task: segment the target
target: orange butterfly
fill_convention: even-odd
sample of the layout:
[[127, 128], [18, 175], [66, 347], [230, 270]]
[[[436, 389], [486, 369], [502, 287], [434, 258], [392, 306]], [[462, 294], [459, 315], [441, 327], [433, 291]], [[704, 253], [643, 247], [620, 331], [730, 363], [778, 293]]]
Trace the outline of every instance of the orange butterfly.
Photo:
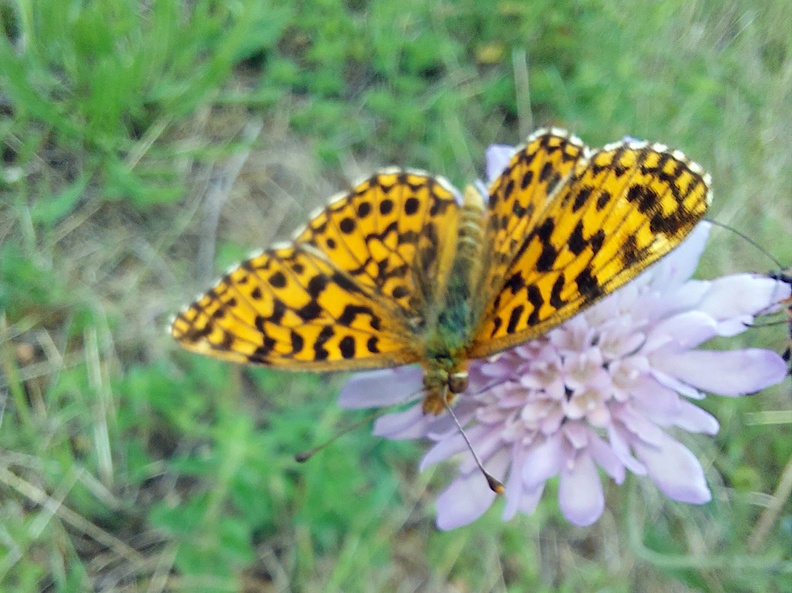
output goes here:
[[487, 357], [547, 332], [623, 285], [677, 246], [703, 216], [711, 200], [709, 175], [679, 152], [658, 144], [626, 140], [593, 151], [564, 130], [543, 128], [530, 136], [490, 187], [487, 200], [471, 185], [462, 194], [443, 178], [412, 170], [384, 169], [333, 200], [287, 243], [277, 245], [239, 265], [174, 319], [170, 333], [186, 349], [225, 360], [289, 370], [322, 371], [372, 369], [419, 362], [424, 368], [424, 412], [437, 414], [468, 386], [467, 361]]

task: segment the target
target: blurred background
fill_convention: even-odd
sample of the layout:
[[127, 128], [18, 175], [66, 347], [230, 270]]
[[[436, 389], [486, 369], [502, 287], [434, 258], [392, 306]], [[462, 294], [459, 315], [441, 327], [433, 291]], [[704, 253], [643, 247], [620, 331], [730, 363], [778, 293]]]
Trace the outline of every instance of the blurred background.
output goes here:
[[[181, 351], [166, 334], [167, 320], [227, 266], [287, 235], [332, 194], [384, 164], [419, 167], [444, 175], [460, 186], [484, 174], [483, 151], [491, 143], [518, 144], [536, 125], [566, 126], [594, 147], [630, 135], [678, 147], [713, 173], [715, 201], [710, 216], [747, 234], [787, 265], [792, 263], [792, 8], [787, 0], [633, 2], [553, 0], [408, 0], [196, 1], [6, 0], [0, 3], [0, 380], [0, 591], [19, 592], [115, 591], [132, 592], [600, 592], [792, 591], [792, 381], [745, 399], [710, 398], [702, 403], [723, 425], [717, 437], [692, 436], [683, 441], [702, 459], [715, 499], [704, 507], [666, 501], [647, 480], [630, 476], [621, 488], [606, 482], [606, 514], [591, 528], [577, 528], [562, 520], [552, 484], [535, 514], [502, 524], [499, 504], [474, 525], [444, 534], [434, 528], [434, 500], [455, 470], [450, 465], [419, 475], [420, 444], [383, 442], [361, 427], [299, 467], [292, 457], [362, 416], [339, 410], [335, 401], [344, 376], [293, 375], [220, 363]], [[735, 234], [715, 228], [698, 276], [773, 269], [773, 262]], [[748, 330], [743, 342], [783, 351], [789, 339], [784, 324]]]

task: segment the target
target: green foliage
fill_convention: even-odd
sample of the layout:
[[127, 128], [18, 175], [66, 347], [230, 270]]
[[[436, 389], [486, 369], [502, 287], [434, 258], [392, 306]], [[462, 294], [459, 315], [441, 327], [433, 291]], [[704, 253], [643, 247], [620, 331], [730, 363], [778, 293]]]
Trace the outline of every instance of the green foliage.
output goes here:
[[[629, 134], [680, 146], [714, 174], [715, 218], [741, 229], [787, 263], [792, 260], [792, 231], [788, 72], [790, 68], [789, 7], [779, 0], [767, 3], [477, 2], [286, 0], [107, 2], [99, 0], [19, 0], [0, 5], [0, 159], [0, 589], [12, 591], [440, 591], [613, 591], [790, 590], [790, 502], [772, 498], [792, 454], [788, 432], [789, 384], [751, 398], [709, 399], [702, 404], [722, 423], [718, 437], [690, 439], [706, 466], [716, 501], [696, 509], [668, 502], [638, 478], [608, 489], [604, 519], [588, 529], [573, 528], [560, 517], [552, 482], [535, 514], [503, 525], [497, 507], [472, 526], [442, 534], [434, 529], [432, 505], [454, 468], [417, 477], [420, 445], [382, 441], [363, 428], [346, 435], [301, 465], [292, 456], [332, 437], [366, 413], [341, 412], [334, 403], [342, 379], [247, 369], [178, 351], [161, 330], [192, 289], [263, 241], [285, 236], [318, 201], [315, 188], [342, 185], [315, 178], [322, 166], [329, 177], [388, 164], [423, 167], [465, 183], [483, 174], [483, 148], [493, 142], [516, 143], [532, 124], [566, 125], [594, 146]], [[773, 267], [738, 238], [714, 231], [704, 267], [706, 274]], [[766, 347], [784, 348], [784, 326], [748, 332]], [[768, 507], [778, 511], [759, 544], [749, 543]], [[250, 122], [262, 122], [258, 136], [246, 136]]]
[[28, 259], [23, 252], [19, 245], [9, 242], [0, 246], [0, 310], [4, 311], [13, 319], [18, 319], [37, 307], [48, 306], [63, 300], [65, 296], [63, 288], [54, 284], [52, 270], [46, 268], [45, 264]]
[[289, 16], [288, 8], [270, 9], [265, 4], [198, 1], [186, 13], [180, 2], [169, 0], [153, 3], [145, 9], [135, 0], [74, 2], [45, 0], [33, 3], [18, 3], [14, 14], [6, 14], [5, 30], [12, 35], [0, 39], [0, 78], [17, 120], [43, 129], [42, 138], [52, 139], [60, 150], [82, 157], [75, 165], [79, 175], [94, 176], [109, 198], [127, 197], [140, 206], [176, 199], [181, 195], [156, 182], [165, 170], [138, 166], [138, 160], [167, 124], [187, 115], [213, 95], [231, 74], [234, 64], [276, 43]]

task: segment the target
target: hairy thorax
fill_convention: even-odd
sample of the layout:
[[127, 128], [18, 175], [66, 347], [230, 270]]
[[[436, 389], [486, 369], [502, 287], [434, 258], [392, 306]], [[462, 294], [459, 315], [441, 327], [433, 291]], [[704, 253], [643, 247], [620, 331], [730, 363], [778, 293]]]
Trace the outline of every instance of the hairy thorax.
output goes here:
[[467, 361], [439, 360], [435, 359], [429, 363], [425, 370], [423, 381], [424, 385], [425, 395], [422, 408], [425, 414], [437, 415], [445, 411], [446, 407], [453, 403], [457, 395], [464, 392], [468, 386], [468, 374]]

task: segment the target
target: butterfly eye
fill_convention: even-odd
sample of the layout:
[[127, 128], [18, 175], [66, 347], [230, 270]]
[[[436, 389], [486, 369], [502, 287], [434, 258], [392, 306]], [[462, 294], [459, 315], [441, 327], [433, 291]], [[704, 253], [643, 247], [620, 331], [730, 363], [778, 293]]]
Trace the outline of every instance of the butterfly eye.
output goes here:
[[465, 371], [456, 371], [458, 372], [451, 373], [448, 378], [448, 385], [449, 391], [453, 394], [459, 394], [464, 392], [468, 386], [468, 373]]

